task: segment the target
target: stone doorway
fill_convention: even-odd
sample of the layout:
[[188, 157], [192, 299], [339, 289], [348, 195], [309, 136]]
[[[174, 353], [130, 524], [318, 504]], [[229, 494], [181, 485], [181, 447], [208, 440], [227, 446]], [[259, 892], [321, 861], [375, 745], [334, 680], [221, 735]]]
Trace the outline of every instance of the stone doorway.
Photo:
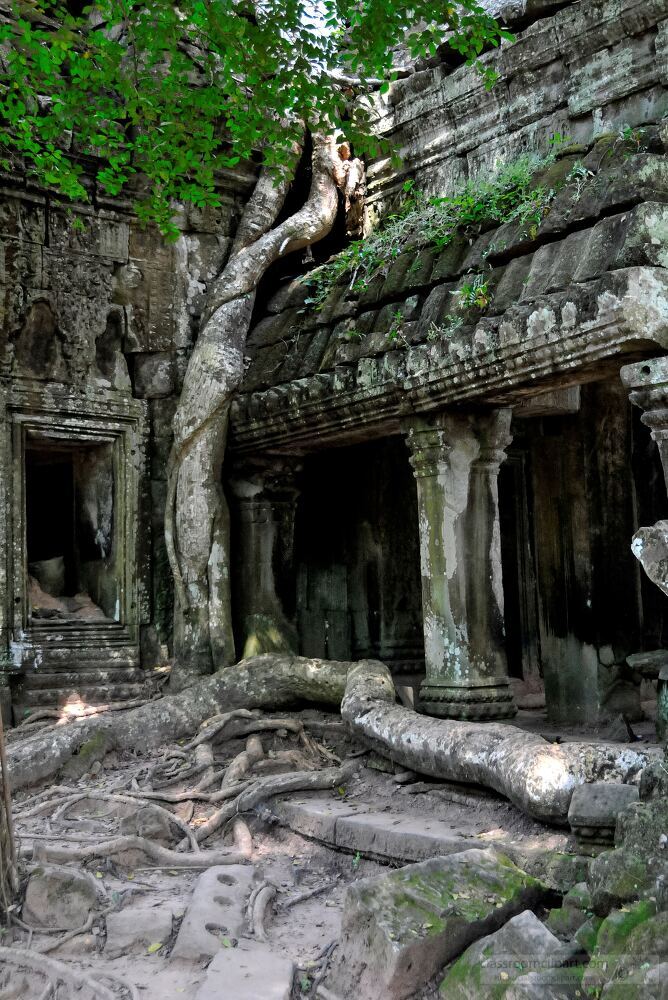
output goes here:
[[369, 657], [382, 659], [396, 675], [415, 674], [424, 671], [424, 655], [417, 505], [415, 488], [404, 439], [396, 436], [313, 455], [305, 459], [296, 521], [297, 619], [302, 654], [343, 660]]
[[60, 626], [64, 622], [117, 622], [120, 609], [119, 576], [114, 556], [118, 545], [115, 538], [113, 452], [111, 446], [62, 441], [48, 442], [28, 437], [25, 454], [25, 515], [29, 613], [31, 624]]

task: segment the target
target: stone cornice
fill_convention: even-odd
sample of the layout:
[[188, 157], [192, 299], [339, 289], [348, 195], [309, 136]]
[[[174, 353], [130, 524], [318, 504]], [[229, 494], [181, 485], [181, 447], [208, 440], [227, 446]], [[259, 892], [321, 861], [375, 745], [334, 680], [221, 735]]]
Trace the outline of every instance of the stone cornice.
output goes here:
[[261, 451], [307, 452], [331, 443], [398, 431], [401, 418], [459, 404], [509, 404], [552, 388], [604, 377], [625, 359], [668, 350], [668, 273], [662, 268], [636, 267], [610, 272], [593, 281], [570, 286], [567, 290], [542, 297], [529, 305], [513, 305], [503, 315], [480, 325], [466, 343], [449, 341], [394, 351], [377, 358], [363, 358], [355, 365], [244, 396], [233, 405], [233, 451], [238, 455]]

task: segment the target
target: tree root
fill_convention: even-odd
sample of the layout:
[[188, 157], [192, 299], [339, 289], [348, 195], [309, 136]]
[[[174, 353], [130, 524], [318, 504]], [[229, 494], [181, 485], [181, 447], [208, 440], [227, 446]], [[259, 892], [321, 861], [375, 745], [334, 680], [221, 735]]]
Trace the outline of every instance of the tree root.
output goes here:
[[265, 925], [265, 920], [268, 910], [277, 894], [277, 890], [275, 886], [268, 883], [262, 887], [256, 895], [253, 903], [252, 912], [252, 932], [256, 939], [263, 942], [267, 942], [267, 935]]
[[253, 842], [251, 833], [249, 827], [241, 817], [237, 817], [234, 821], [233, 826], [233, 838], [236, 849], [241, 854], [248, 860], [252, 859], [253, 849]]
[[624, 745], [584, 743], [551, 744], [540, 736], [507, 724], [467, 722], [437, 719], [422, 715], [395, 703], [395, 690], [391, 675], [383, 664], [373, 661], [362, 661], [350, 671], [341, 708], [342, 716], [354, 734], [367, 745], [404, 767], [432, 777], [482, 785], [500, 793], [532, 817], [550, 823], [565, 825], [572, 792], [577, 785], [600, 780], [634, 782], [649, 759], [647, 754]]
[[[101, 1000], [118, 1000], [118, 995], [100, 983], [98, 979], [93, 977], [78, 969], [56, 960], [34, 952], [16, 948], [0, 946], [0, 963], [5, 962], [18, 968], [24, 968], [40, 974], [47, 978], [52, 985], [62, 982], [74, 990], [78, 990], [84, 987], [90, 990]], [[113, 981], [114, 977], [110, 976], [105, 971], [104, 976]], [[125, 989], [129, 989], [128, 984], [122, 983]]]
[[[431, 777], [483, 785], [502, 794], [530, 816], [551, 823], [566, 824], [571, 795], [577, 785], [598, 780], [635, 782], [650, 758], [646, 752], [624, 745], [585, 743], [551, 744], [541, 737], [508, 724], [464, 722], [431, 718], [396, 704], [394, 684], [386, 666], [373, 660], [356, 664], [322, 661], [277, 654], [265, 654], [197, 682], [191, 689], [130, 711], [82, 720], [41, 737], [11, 746], [8, 753], [10, 774], [15, 788], [53, 774], [70, 756], [92, 740], [108, 749], [155, 748], [170, 740], [192, 737], [206, 720], [219, 715], [220, 709], [286, 708], [300, 701], [341, 706], [342, 715], [353, 736], [403, 767]], [[155, 798], [166, 802], [192, 799], [215, 803], [231, 798], [195, 832], [199, 844], [235, 816], [270, 796], [299, 789], [331, 787], [333, 769], [275, 776], [217, 792], [131, 793], [132, 797]], [[291, 727], [290, 720], [246, 719], [242, 715], [221, 725], [226, 737], [238, 734], [241, 725], [263, 730], [263, 723], [293, 731], [304, 731], [300, 722]]]
[[[239, 813], [250, 810], [268, 798], [293, 791], [318, 790], [335, 787], [344, 784], [351, 772], [351, 768], [344, 766], [340, 768], [309, 772], [300, 772], [284, 775], [279, 775], [259, 779], [232, 801], [219, 809], [202, 825], [196, 831], [197, 840], [201, 843], [222, 827], [232, 818]], [[183, 840], [178, 846], [183, 846]]]
[[33, 849], [33, 860], [57, 862], [84, 861], [112, 856], [132, 850], [143, 852], [149, 858], [157, 863], [175, 868], [198, 868], [216, 865], [241, 864], [247, 860], [241, 853], [223, 850], [192, 853], [183, 853], [163, 847], [146, 838], [135, 835], [124, 835], [92, 845], [79, 848], [73, 848], [43, 845]]

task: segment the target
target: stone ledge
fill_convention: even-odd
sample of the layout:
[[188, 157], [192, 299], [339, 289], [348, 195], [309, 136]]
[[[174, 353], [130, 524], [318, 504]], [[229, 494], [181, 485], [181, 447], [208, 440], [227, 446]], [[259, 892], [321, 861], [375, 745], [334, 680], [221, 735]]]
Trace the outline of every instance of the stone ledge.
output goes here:
[[413, 819], [401, 813], [374, 812], [371, 806], [361, 803], [348, 803], [319, 798], [311, 798], [298, 801], [290, 800], [274, 803], [273, 810], [279, 821], [298, 833], [346, 851], [359, 852], [365, 856], [415, 862], [459, 852], [471, 848], [480, 849], [480, 840], [453, 835], [452, 827], [445, 822], [427, 817]]
[[355, 365], [239, 398], [233, 407], [233, 447], [236, 454], [269, 447], [308, 451], [316, 440], [349, 440], [359, 434], [398, 432], [401, 420], [412, 413], [425, 413], [456, 403], [509, 404], [558, 386], [573, 385], [590, 380], [593, 367], [601, 377], [605, 361], [613, 371], [627, 358], [668, 349], [668, 272], [662, 268], [632, 267], [610, 272], [598, 279], [569, 286], [566, 290], [542, 296], [532, 303], [515, 303], [502, 316], [483, 319], [468, 342], [438, 342], [395, 351], [377, 358], [363, 358]]

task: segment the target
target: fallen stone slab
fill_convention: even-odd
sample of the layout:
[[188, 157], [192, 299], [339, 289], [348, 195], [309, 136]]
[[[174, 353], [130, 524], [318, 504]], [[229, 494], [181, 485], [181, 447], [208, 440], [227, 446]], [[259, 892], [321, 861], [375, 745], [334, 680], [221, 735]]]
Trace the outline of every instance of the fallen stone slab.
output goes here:
[[414, 817], [390, 813], [371, 813], [340, 818], [336, 824], [335, 845], [340, 848], [376, 856], [416, 862], [479, 847], [479, 841], [454, 835], [451, 828], [447, 823], [434, 819]]
[[150, 949], [157, 951], [155, 946], [165, 944], [171, 936], [174, 913], [174, 908], [168, 902], [156, 906], [144, 900], [134, 905], [125, 907], [121, 911], [109, 913], [106, 918], [106, 928], [107, 936], [105, 948], [105, 956], [112, 958], [129, 953], [145, 953]]
[[372, 806], [362, 803], [349, 803], [323, 798], [306, 798], [301, 800], [283, 801], [274, 805], [274, 813], [280, 821], [294, 831], [338, 848], [371, 856], [414, 862], [478, 847], [480, 841], [455, 835], [450, 825], [443, 821], [426, 817], [415, 818], [402, 813], [372, 811]]
[[220, 949], [233, 947], [244, 927], [246, 902], [253, 887], [254, 869], [251, 865], [227, 865], [211, 867], [200, 876], [195, 884], [192, 897], [171, 954], [171, 959], [183, 959], [197, 962], [213, 957]]
[[206, 978], [196, 994], [196, 1000], [271, 1000], [290, 1000], [295, 966], [290, 959], [273, 951], [268, 945], [256, 941], [242, 940], [237, 947], [220, 949], [208, 967]]
[[334, 996], [359, 1000], [401, 1000], [413, 994], [443, 967], [477, 939], [496, 930], [514, 915], [537, 904], [548, 892], [541, 883], [516, 867], [508, 858], [493, 851], [473, 849], [411, 865], [377, 877], [360, 880], [349, 887], [345, 900], [340, 945], [325, 986]]
[[85, 872], [65, 866], [50, 865], [41, 867], [31, 874], [28, 881], [22, 912], [23, 919], [28, 923], [38, 927], [72, 929], [79, 927], [85, 922], [91, 909], [103, 899], [103, 891], [93, 876]]
[[500, 930], [475, 942], [454, 962], [441, 983], [440, 992], [448, 1000], [477, 1000], [485, 996], [500, 996], [515, 980], [532, 971], [541, 972], [552, 971], [572, 956], [573, 949], [560, 943], [531, 910], [526, 910], [509, 920]]
[[568, 813], [568, 821], [581, 850], [593, 855], [613, 845], [618, 815], [631, 804], [640, 800], [637, 786], [614, 782], [593, 782], [576, 787], [573, 793]]
[[280, 822], [299, 834], [334, 845], [336, 841], [336, 827], [339, 820], [366, 812], [371, 808], [362, 804], [344, 802], [332, 798], [314, 797], [306, 797], [299, 799], [276, 800], [272, 805], [273, 812]]

